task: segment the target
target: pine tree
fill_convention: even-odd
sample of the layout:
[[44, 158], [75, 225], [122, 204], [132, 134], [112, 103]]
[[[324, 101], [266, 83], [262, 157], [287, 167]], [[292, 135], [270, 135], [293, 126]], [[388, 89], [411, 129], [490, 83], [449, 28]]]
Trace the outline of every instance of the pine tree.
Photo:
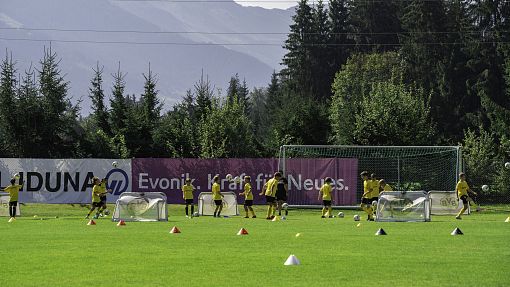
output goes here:
[[330, 43], [328, 56], [330, 57], [329, 72], [331, 83], [335, 75], [347, 61], [351, 53], [353, 41], [349, 36], [351, 29], [349, 25], [349, 17], [348, 0], [329, 0], [329, 17], [331, 26], [330, 30], [329, 45]]
[[312, 94], [314, 99], [321, 100], [328, 100], [331, 96], [331, 85], [335, 71], [332, 74], [330, 68], [329, 70], [331, 60], [329, 50], [331, 23], [328, 17], [328, 11], [324, 6], [322, 0], [319, 0], [317, 5], [312, 10], [313, 15], [312, 22], [313, 30], [312, 39], [313, 45], [310, 47], [311, 51], [311, 58]]
[[162, 106], [157, 96], [158, 92], [156, 89], [156, 85], [157, 81], [151, 70], [149, 64], [149, 70], [147, 75], [143, 75], [145, 80], [144, 89], [144, 93], [140, 96], [142, 115], [140, 126], [140, 134], [141, 144], [139, 148], [140, 153], [137, 155], [140, 156], [149, 157], [154, 155], [152, 151], [154, 146], [153, 143], [153, 136], [156, 128], [159, 123]]
[[75, 130], [77, 111], [77, 107], [72, 107], [70, 100], [67, 95], [69, 82], [65, 81], [58, 66], [60, 62], [57, 57], [57, 54], [50, 48], [44, 50], [44, 54], [43, 58], [40, 62], [41, 67], [38, 71], [39, 89], [41, 96], [44, 113], [40, 132], [41, 138], [41, 156], [56, 157], [68, 157], [72, 155], [72, 151], [76, 142], [75, 135], [72, 134]]
[[18, 126], [17, 117], [19, 117], [16, 107], [16, 91], [17, 81], [15, 74], [16, 73], [15, 64], [12, 59], [12, 55], [10, 56], [6, 52], [6, 56], [0, 65], [0, 131], [2, 131], [3, 142], [0, 143], [11, 156], [18, 156], [17, 135]]
[[200, 80], [194, 84], [194, 88], [196, 97], [196, 101], [197, 105], [196, 110], [196, 119], [200, 120], [207, 115], [208, 111], [211, 109], [212, 105], [213, 89], [207, 76], [204, 80], [204, 75], [202, 71]]
[[110, 100], [110, 108], [111, 106], [110, 116], [111, 126], [113, 134], [124, 134], [125, 130], [127, 126], [126, 122], [127, 120], [127, 105], [124, 93], [125, 85], [124, 79], [125, 75], [120, 71], [120, 63], [119, 68], [117, 72], [112, 75], [114, 79], [114, 83], [112, 89], [112, 96], [113, 96]]
[[99, 67], [99, 62], [94, 70], [94, 76], [91, 82], [91, 86], [89, 89], [89, 97], [91, 98], [92, 104], [93, 116], [97, 126], [107, 134], [111, 134], [111, 130], [109, 124], [108, 113], [104, 103], [104, 95], [102, 74], [103, 72], [103, 67]]

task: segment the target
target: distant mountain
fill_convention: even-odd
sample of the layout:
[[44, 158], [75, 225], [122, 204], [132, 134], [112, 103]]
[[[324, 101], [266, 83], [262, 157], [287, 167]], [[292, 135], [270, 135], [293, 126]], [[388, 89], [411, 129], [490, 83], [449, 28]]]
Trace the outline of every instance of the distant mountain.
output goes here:
[[[48, 40], [58, 40], [51, 43], [52, 48], [62, 60], [60, 66], [71, 86], [70, 93], [75, 101], [82, 99], [82, 115], [90, 112], [90, 102], [87, 96], [93, 67], [98, 63], [104, 67], [105, 89], [109, 97], [112, 79], [111, 74], [117, 70], [119, 61], [121, 71], [126, 72], [127, 93], [139, 95], [143, 90], [143, 73], [147, 73], [150, 61], [152, 71], [158, 75], [158, 87], [160, 96], [168, 107], [181, 98], [186, 89], [192, 88], [203, 71], [217, 88], [226, 87], [230, 77], [236, 73], [242, 78], [246, 78], [249, 87], [267, 85], [272, 71], [280, 69], [279, 63], [284, 53], [282, 46], [288, 32], [293, 10], [266, 9], [255, 7], [244, 7], [232, 2], [196, 2], [74, 0], [15, 0], [0, 0], [0, 28], [18, 28], [14, 29], [0, 29], [0, 55], [5, 56], [6, 48], [17, 62], [18, 72], [22, 73], [32, 63], [36, 68], [43, 54], [43, 47], [51, 45]], [[37, 39], [41, 42], [15, 40], [11, 39]], [[52, 29], [48, 30], [29, 30], [25, 28]], [[274, 34], [257, 34], [261, 32], [268, 32]], [[166, 33], [162, 32], [186, 32], [182, 33]], [[239, 45], [248, 43], [256, 45]]]

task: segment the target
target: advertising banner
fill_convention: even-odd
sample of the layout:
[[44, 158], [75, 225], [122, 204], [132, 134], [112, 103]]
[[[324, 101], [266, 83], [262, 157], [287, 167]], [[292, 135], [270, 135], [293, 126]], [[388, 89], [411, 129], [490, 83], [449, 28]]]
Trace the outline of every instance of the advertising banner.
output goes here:
[[[183, 203], [181, 188], [186, 178], [190, 178], [198, 193], [211, 191], [212, 179], [217, 173], [221, 179], [220, 185], [222, 191], [231, 191], [237, 194], [242, 192], [243, 184], [229, 181], [225, 178], [226, 174], [243, 177], [248, 174], [251, 178], [251, 183], [254, 196], [254, 203], [258, 204], [265, 203], [265, 197], [258, 195], [265, 182], [272, 177], [273, 173], [278, 170], [278, 159], [133, 159], [132, 166], [132, 181], [133, 190], [140, 191], [153, 191], [164, 192], [167, 196], [169, 203]], [[335, 205], [351, 205], [356, 203], [357, 165], [357, 159], [291, 159], [286, 161], [286, 170], [289, 192], [289, 204], [319, 204], [323, 202], [317, 199], [318, 191], [323, 183], [325, 177], [332, 177], [334, 186]], [[244, 199], [240, 198], [238, 202], [242, 203]]]
[[[0, 160], [0, 186], [4, 187], [10, 184], [9, 181], [16, 172], [20, 176], [19, 181], [24, 183], [19, 195], [19, 201], [23, 203], [90, 203], [92, 187], [91, 179], [95, 176], [102, 178], [108, 178], [108, 188], [112, 189], [113, 193], [107, 196], [109, 202], [114, 202], [120, 193], [131, 190], [131, 160], [93, 159], [20, 159], [4, 158]], [[113, 160], [118, 162], [117, 168], [112, 166]]]

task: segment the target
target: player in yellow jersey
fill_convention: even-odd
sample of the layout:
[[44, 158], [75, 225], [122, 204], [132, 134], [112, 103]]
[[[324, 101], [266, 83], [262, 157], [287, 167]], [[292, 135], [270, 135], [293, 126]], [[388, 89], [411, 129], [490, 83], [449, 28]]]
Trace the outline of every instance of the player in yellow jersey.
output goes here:
[[322, 199], [323, 203], [322, 215], [321, 218], [332, 218], [332, 203], [333, 199], [332, 190], [332, 180], [330, 177], [326, 177], [325, 182], [322, 186], [319, 192], [318, 200]]
[[[187, 178], [185, 182], [185, 185], [182, 186], [183, 198], [185, 202], [185, 211], [186, 217], [191, 218], [193, 217], [194, 211], [193, 193], [195, 189], [193, 185], [191, 183], [191, 179]], [[191, 215], [189, 215], [189, 205], [191, 205]]]
[[371, 190], [372, 188], [371, 195], [372, 207], [374, 212], [374, 214], [377, 209], [377, 204], [379, 197], [380, 190], [380, 186], [379, 182], [376, 177], [376, 175], [377, 174], [373, 173], [371, 175]]
[[460, 179], [456, 186], [457, 195], [459, 199], [461, 199], [463, 203], [463, 207], [456, 216], [455, 218], [457, 219], [461, 219], [461, 217], [468, 208], [469, 206], [469, 202], [472, 202], [476, 207], [476, 205], [473, 200], [469, 195], [470, 193], [477, 196], [476, 192], [472, 191], [466, 181], [466, 177], [465, 173], [460, 173], [459, 176]]
[[254, 211], [252, 207], [253, 203], [253, 196], [252, 189], [250, 181], [251, 181], [251, 177], [249, 176], [245, 176], [244, 179], [245, 184], [244, 185], [244, 192], [240, 193], [239, 195], [243, 196], [244, 195], [245, 196], [244, 207], [246, 214], [245, 218], [249, 218], [249, 212], [251, 212], [253, 216], [252, 217], [252, 218], [256, 218], [255, 212]]
[[216, 205], [214, 213], [214, 217], [220, 217], [220, 214], [222, 210], [223, 204], [223, 200], [222, 200], [224, 196], [221, 192], [220, 187], [220, 179], [219, 175], [216, 175], [213, 179], [212, 191], [213, 195], [213, 199]]
[[382, 192], [389, 191], [393, 191], [393, 189], [390, 185], [386, 183], [384, 179], [380, 179], [382, 180], [379, 180], [379, 191]]
[[17, 207], [19, 198], [19, 191], [22, 187], [22, 185], [18, 184], [16, 184], [16, 180], [17, 179], [13, 178], [10, 181], [10, 185], [4, 188], [3, 191], [9, 193], [10, 198], [9, 201], [9, 207], [8, 205], [10, 219], [8, 220], [15, 220], [17, 211]]
[[280, 172], [276, 172], [272, 178], [266, 182], [262, 191], [259, 195], [265, 195], [268, 206], [267, 217], [265, 218], [269, 220], [274, 218], [276, 216], [274, 216], [276, 209], [276, 197], [277, 185], [281, 177], [281, 173]]
[[363, 192], [360, 205], [362, 209], [366, 212], [368, 216], [367, 220], [371, 221], [375, 220], [373, 218], [372, 199], [371, 201], [372, 195], [372, 188], [371, 183], [369, 178], [369, 174], [367, 171], [363, 171], [360, 175], [363, 181]]
[[99, 195], [100, 199], [100, 206], [98, 209], [98, 213], [97, 211], [98, 216], [103, 216], [103, 213], [104, 211], [107, 216], [109, 213], [109, 212], [107, 208], [107, 193], [111, 192], [112, 191], [111, 189], [107, 189], [107, 180], [106, 178], [102, 178], [100, 184], [100, 191]]
[[[93, 177], [92, 182], [93, 182], [92, 197], [92, 204], [91, 208], [85, 218], [88, 219], [92, 213], [96, 208], [100, 209], [102, 205], [100, 196], [102, 195], [101, 180], [97, 177]], [[98, 213], [94, 216], [94, 218], [98, 218]]]

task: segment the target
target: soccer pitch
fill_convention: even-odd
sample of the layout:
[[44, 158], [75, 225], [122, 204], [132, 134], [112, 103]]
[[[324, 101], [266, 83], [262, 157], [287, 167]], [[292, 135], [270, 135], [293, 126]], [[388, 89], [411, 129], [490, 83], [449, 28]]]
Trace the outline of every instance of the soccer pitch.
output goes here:
[[[385, 223], [361, 221], [361, 227], [352, 218], [354, 214], [364, 214], [359, 211], [344, 211], [345, 218], [320, 219], [320, 210], [291, 210], [287, 220], [272, 222], [264, 219], [265, 207], [256, 207], [258, 219], [244, 219], [244, 215], [228, 218], [203, 217], [188, 219], [184, 217], [184, 206], [169, 205], [169, 222], [128, 222], [126, 226], [117, 227], [110, 217], [98, 219], [96, 226], [87, 226], [86, 209], [67, 205], [32, 205], [22, 206], [22, 217], [10, 224], [5, 217], [0, 218], [0, 238], [2, 245], [0, 250], [1, 286], [211, 286], [468, 286], [510, 286], [508, 267], [510, 260], [510, 223], [505, 223], [508, 213], [475, 213], [457, 221], [451, 216], [433, 216], [430, 223]], [[301, 262], [300, 266], [283, 266], [289, 254], [294, 254]], [[449, 233], [458, 226], [466, 235], [453, 236]], [[177, 226], [183, 233], [170, 235], [171, 226]], [[243, 226], [250, 234], [245, 236], [235, 235]], [[375, 236], [375, 232], [382, 227], [388, 236]]]

